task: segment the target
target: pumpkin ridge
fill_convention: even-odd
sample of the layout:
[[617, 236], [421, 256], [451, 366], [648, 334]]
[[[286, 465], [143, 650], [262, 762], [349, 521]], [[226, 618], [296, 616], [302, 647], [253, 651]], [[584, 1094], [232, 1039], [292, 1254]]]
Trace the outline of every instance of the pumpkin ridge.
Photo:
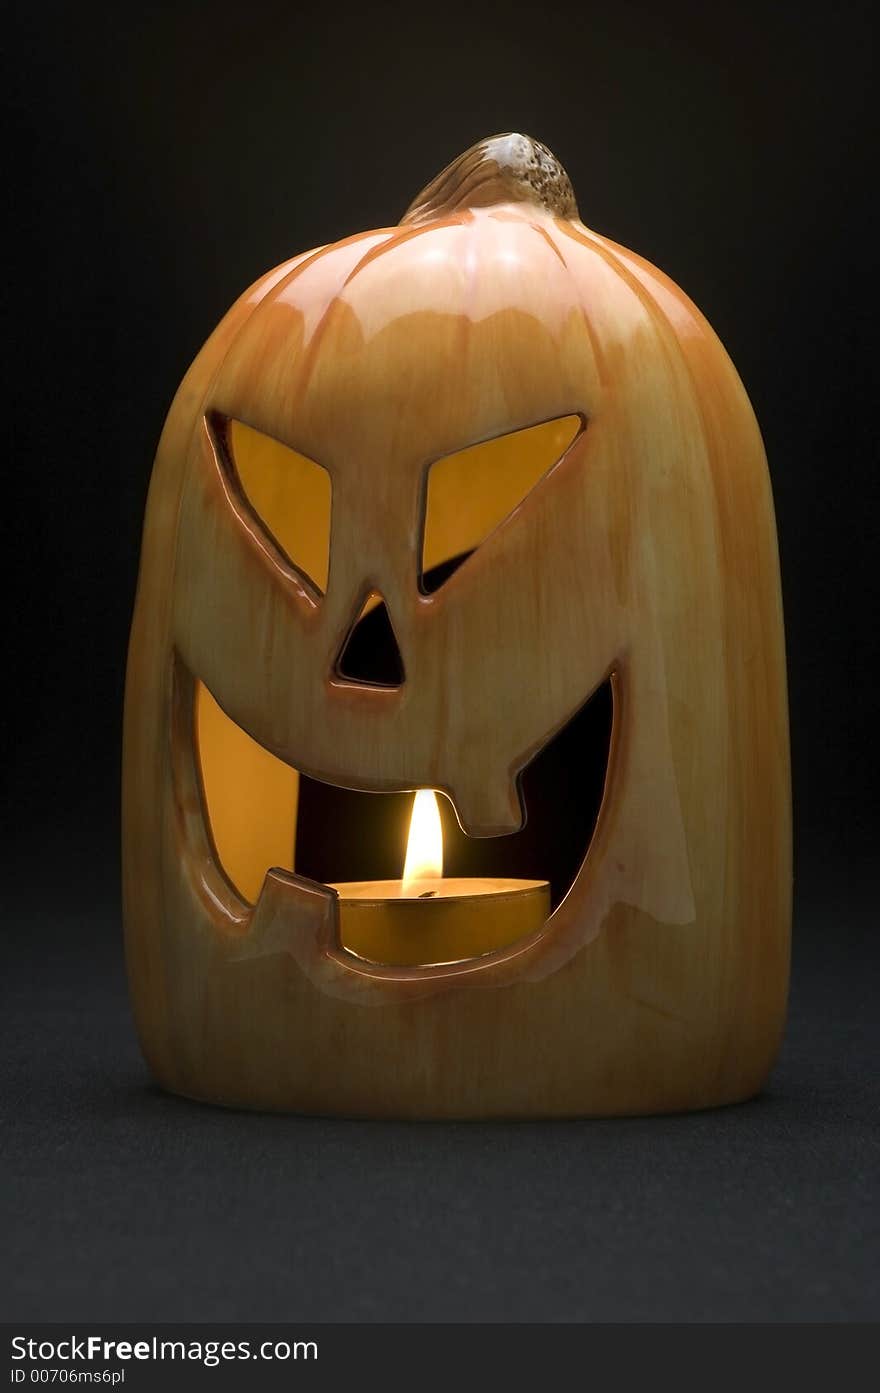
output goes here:
[[399, 225], [388, 229], [390, 235], [386, 240], [371, 248], [347, 275], [340, 290], [344, 290], [359, 273], [380, 256], [424, 234], [442, 227], [461, 226], [465, 225], [467, 219], [461, 216], [450, 216], [422, 226], [401, 228]]

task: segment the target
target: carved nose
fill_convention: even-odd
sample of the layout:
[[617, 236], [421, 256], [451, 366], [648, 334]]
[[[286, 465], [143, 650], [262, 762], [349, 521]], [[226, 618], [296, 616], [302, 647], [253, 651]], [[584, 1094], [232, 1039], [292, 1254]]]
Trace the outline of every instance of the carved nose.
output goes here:
[[335, 665], [337, 674], [347, 681], [369, 686], [398, 687], [406, 680], [403, 660], [384, 596], [374, 589], [367, 597], [356, 614], [339, 651]]

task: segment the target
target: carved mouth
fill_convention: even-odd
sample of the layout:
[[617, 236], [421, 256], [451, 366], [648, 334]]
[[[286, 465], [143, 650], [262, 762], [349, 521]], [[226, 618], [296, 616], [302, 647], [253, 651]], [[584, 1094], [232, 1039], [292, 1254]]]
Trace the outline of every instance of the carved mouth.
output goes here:
[[[206, 850], [238, 907], [237, 918], [249, 922], [271, 880], [273, 896], [297, 886], [329, 896], [338, 882], [393, 880], [401, 874], [413, 790], [369, 792], [305, 775], [268, 752], [224, 713], [203, 683], [187, 675], [189, 745], [200, 796], [200, 820]], [[525, 816], [523, 828], [504, 836], [470, 837], [460, 827], [451, 798], [440, 798], [446, 877], [549, 881], [551, 919], [581, 870], [599, 819], [609, 770], [613, 719], [612, 679], [602, 684], [521, 771], [518, 780]], [[460, 972], [516, 947], [513, 942], [442, 966]], [[407, 965], [407, 972], [431, 971], [439, 965], [428, 954], [425, 961]], [[343, 936], [339, 950], [352, 953]], [[382, 970], [395, 964], [376, 963]]]

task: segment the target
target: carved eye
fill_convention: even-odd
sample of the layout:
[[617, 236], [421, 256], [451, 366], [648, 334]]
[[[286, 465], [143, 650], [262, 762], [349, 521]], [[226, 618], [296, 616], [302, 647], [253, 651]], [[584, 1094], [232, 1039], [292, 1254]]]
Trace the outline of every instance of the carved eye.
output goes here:
[[332, 488], [329, 474], [320, 464], [234, 418], [215, 424], [215, 433], [222, 442], [224, 462], [244, 501], [277, 551], [311, 586], [319, 596], [325, 593], [328, 582]]
[[423, 593], [435, 592], [485, 539], [519, 506], [542, 478], [559, 462], [585, 425], [582, 417], [574, 413], [495, 438], [441, 458], [428, 471], [420, 582]]

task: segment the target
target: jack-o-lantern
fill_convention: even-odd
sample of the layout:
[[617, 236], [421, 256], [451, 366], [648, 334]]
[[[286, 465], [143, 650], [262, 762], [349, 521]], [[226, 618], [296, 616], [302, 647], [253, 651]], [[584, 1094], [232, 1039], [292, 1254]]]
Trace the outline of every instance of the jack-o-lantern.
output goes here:
[[[790, 795], [782, 617], [772, 500], [760, 435], [739, 377], [705, 320], [666, 276], [582, 225], [565, 171], [541, 144], [515, 134], [481, 142], [431, 183], [397, 226], [361, 234], [293, 259], [259, 281], [234, 305], [189, 370], [168, 416], [151, 483], [127, 679], [124, 766], [124, 897], [130, 983], [143, 1049], [160, 1083], [186, 1095], [235, 1105], [395, 1116], [568, 1115], [678, 1110], [740, 1099], [760, 1088], [780, 1041], [787, 985], [790, 900]], [[523, 772], [606, 682], [613, 693], [613, 724], [599, 815], [571, 885], [554, 906], [523, 891], [529, 912], [480, 918], [479, 902], [464, 895], [448, 940], [441, 909], [419, 908], [400, 952], [346, 932], [337, 881], [298, 874], [302, 779], [375, 794], [438, 789], [453, 806], [464, 837], [503, 841], [523, 826]], [[384, 684], [346, 674], [345, 646], [363, 615], [381, 608], [394, 635], [400, 671]]]

